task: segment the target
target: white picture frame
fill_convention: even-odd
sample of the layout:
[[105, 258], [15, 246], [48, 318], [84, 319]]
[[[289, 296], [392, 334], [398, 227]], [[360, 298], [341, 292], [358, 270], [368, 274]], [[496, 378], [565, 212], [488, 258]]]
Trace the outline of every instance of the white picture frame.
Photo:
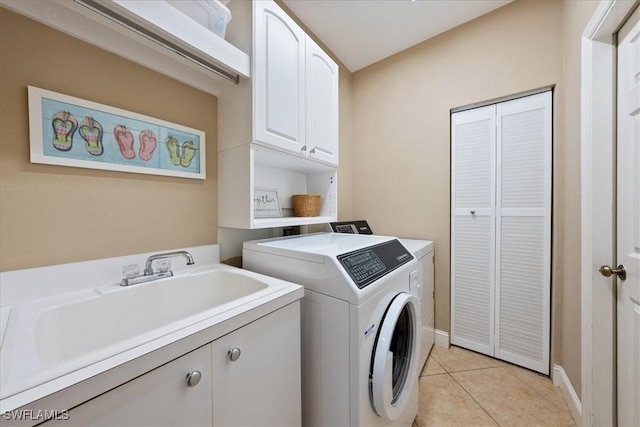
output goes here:
[[32, 163], [167, 176], [206, 180], [206, 143], [205, 132], [152, 117], [43, 89], [29, 85], [28, 90], [29, 111], [30, 157]]

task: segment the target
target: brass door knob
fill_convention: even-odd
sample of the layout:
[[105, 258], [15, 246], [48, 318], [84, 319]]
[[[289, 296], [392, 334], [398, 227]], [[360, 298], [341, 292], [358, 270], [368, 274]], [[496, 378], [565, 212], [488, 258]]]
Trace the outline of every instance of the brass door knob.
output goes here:
[[600, 267], [599, 271], [603, 276], [608, 277], [612, 276], [614, 273], [619, 278], [622, 280], [626, 280], [627, 274], [625, 267], [623, 265], [619, 265], [616, 269], [612, 269], [609, 265], [604, 265]]

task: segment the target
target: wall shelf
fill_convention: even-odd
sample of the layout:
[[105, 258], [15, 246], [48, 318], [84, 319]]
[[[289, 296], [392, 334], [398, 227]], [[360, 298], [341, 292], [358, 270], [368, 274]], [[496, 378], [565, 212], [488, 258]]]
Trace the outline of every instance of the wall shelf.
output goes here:
[[0, 0], [0, 5], [89, 43], [206, 92], [217, 96], [220, 92], [219, 85], [226, 79], [210, 68], [218, 68], [237, 80], [250, 77], [250, 59], [247, 54], [199, 24], [164, 1], [156, 0], [141, 1], [115, 0], [97, 2], [90, 0], [54, 0], [42, 1]]

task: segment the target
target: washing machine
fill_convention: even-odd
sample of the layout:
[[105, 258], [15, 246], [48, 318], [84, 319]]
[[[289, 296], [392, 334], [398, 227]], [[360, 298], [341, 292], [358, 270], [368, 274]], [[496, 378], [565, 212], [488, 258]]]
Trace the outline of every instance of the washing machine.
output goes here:
[[395, 237], [318, 233], [291, 237], [245, 242], [243, 248], [243, 268], [301, 284], [306, 288], [302, 304], [302, 403], [303, 425], [324, 426], [411, 426], [418, 410], [418, 374], [421, 316], [419, 299], [411, 293], [411, 287], [417, 283], [418, 265], [416, 259]]
[[[420, 368], [418, 374], [419, 375], [433, 346], [435, 338], [434, 297], [434, 246], [432, 241], [424, 240], [405, 239], [399, 238], [400, 242], [416, 257], [419, 266], [418, 281], [418, 285], [411, 290], [420, 299], [422, 324], [421, 331], [421, 346], [419, 364]], [[338, 233], [373, 235], [373, 232], [367, 221], [363, 220], [333, 222], [328, 224], [328, 231], [332, 231]]]

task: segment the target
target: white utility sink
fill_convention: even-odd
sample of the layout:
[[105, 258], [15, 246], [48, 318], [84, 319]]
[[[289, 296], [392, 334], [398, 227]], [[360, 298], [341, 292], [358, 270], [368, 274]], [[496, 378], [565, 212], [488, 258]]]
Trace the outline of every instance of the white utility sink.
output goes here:
[[213, 271], [187, 276], [164, 279], [112, 290], [102, 294], [78, 301], [74, 301], [47, 309], [40, 314], [35, 326], [34, 335], [37, 351], [43, 361], [50, 362], [64, 361], [82, 354], [97, 350], [145, 333], [222, 305], [251, 295], [268, 287], [266, 283], [229, 271]]
[[124, 287], [116, 283], [23, 302], [2, 310], [9, 315], [1, 322], [5, 332], [0, 348], [0, 410], [11, 409], [115, 367], [151, 352], [206, 330], [209, 341], [216, 338], [213, 334], [230, 332], [239, 318], [250, 311], [257, 316], [264, 304], [273, 305], [295, 293], [299, 299], [303, 289], [298, 285], [221, 264], [212, 264], [200, 267], [194, 267], [172, 277]]

